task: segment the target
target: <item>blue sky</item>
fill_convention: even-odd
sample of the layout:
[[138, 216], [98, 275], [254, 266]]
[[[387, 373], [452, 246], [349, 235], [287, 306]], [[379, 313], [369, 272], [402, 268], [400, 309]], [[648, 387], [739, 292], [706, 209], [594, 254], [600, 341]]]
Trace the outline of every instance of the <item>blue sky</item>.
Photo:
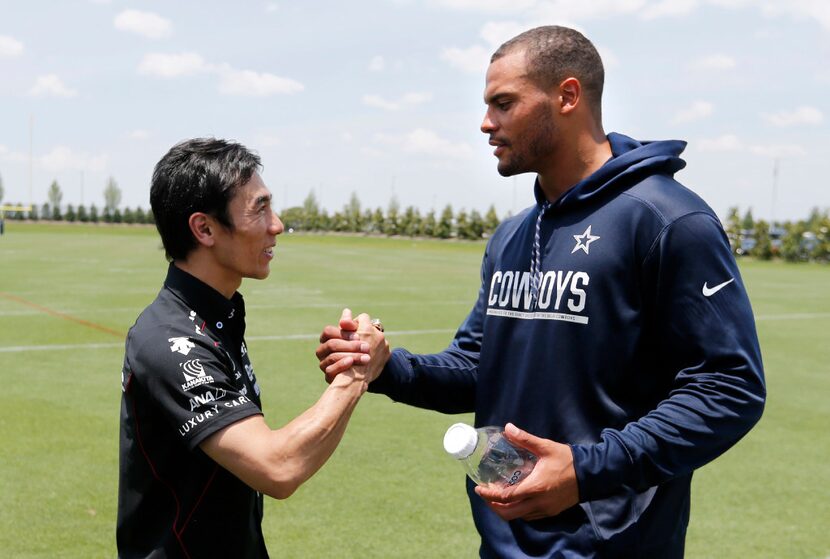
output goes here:
[[30, 136], [33, 201], [42, 204], [52, 179], [61, 184], [65, 203], [102, 205], [105, 182], [112, 175], [123, 191], [123, 205], [148, 207], [149, 181], [153, 166], [172, 144], [189, 137], [212, 136], [239, 140], [262, 155], [264, 179], [275, 195], [277, 209], [300, 204], [311, 190], [329, 212], [342, 208], [356, 191], [364, 207], [387, 207], [393, 195], [401, 207], [486, 209], [493, 203], [501, 216], [532, 204], [532, 176], [500, 178], [487, 137], [478, 130], [484, 110], [482, 94], [488, 56], [503, 40], [538, 24], [564, 24], [579, 28], [596, 44], [606, 63], [605, 128], [643, 139], [682, 139], [690, 142], [684, 156], [689, 165], [676, 176], [724, 217], [730, 205], [753, 210], [755, 217], [789, 219], [805, 218], [812, 207], [830, 208], [830, 2], [819, 0], [405, 0], [198, 2], [94, 0], [0, 2], [0, 168], [6, 203], [29, 202]]

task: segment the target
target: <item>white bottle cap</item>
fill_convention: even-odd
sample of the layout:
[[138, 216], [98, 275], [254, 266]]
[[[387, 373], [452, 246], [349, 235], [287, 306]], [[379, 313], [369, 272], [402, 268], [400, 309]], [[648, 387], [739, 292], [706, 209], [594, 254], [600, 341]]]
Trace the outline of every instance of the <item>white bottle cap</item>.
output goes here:
[[445, 450], [456, 459], [463, 459], [469, 456], [476, 448], [478, 441], [478, 433], [472, 426], [462, 423], [456, 423], [449, 427], [444, 437], [443, 442]]

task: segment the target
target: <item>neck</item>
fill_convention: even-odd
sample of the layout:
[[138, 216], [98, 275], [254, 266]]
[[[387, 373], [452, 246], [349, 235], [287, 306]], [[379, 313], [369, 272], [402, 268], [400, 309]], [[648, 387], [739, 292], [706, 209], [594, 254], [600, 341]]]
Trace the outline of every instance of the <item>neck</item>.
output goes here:
[[556, 153], [552, 155], [550, 163], [547, 167], [538, 173], [539, 184], [547, 199], [552, 202], [556, 200], [574, 185], [592, 174], [612, 157], [611, 147], [600, 125], [592, 130], [586, 130], [582, 133], [574, 136], [572, 140], [567, 140], [567, 134], [562, 134], [563, 138], [557, 147]]
[[172, 263], [180, 269], [188, 273], [214, 289], [230, 300], [241, 284], [241, 278], [237, 277], [229, 277], [208, 260], [200, 254], [199, 249], [190, 253], [185, 260], [176, 260]]

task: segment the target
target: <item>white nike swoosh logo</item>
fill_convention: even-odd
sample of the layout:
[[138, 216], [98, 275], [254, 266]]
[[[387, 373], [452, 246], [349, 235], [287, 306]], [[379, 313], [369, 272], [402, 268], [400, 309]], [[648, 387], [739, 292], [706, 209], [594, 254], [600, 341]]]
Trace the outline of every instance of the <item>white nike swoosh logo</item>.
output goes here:
[[705, 281], [704, 285], [702, 289], [702, 293], [705, 297], [709, 297], [717, 292], [727, 285], [734, 281], [734, 278], [713, 287], [709, 288]]

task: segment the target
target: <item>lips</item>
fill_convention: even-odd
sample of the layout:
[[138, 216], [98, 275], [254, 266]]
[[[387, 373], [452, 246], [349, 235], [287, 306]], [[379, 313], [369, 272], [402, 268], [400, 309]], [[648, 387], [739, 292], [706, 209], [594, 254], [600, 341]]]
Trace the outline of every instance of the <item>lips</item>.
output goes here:
[[497, 139], [492, 138], [489, 140], [489, 144], [496, 147], [493, 153], [497, 158], [504, 152], [507, 147], [509, 147], [509, 143], [505, 141]]

